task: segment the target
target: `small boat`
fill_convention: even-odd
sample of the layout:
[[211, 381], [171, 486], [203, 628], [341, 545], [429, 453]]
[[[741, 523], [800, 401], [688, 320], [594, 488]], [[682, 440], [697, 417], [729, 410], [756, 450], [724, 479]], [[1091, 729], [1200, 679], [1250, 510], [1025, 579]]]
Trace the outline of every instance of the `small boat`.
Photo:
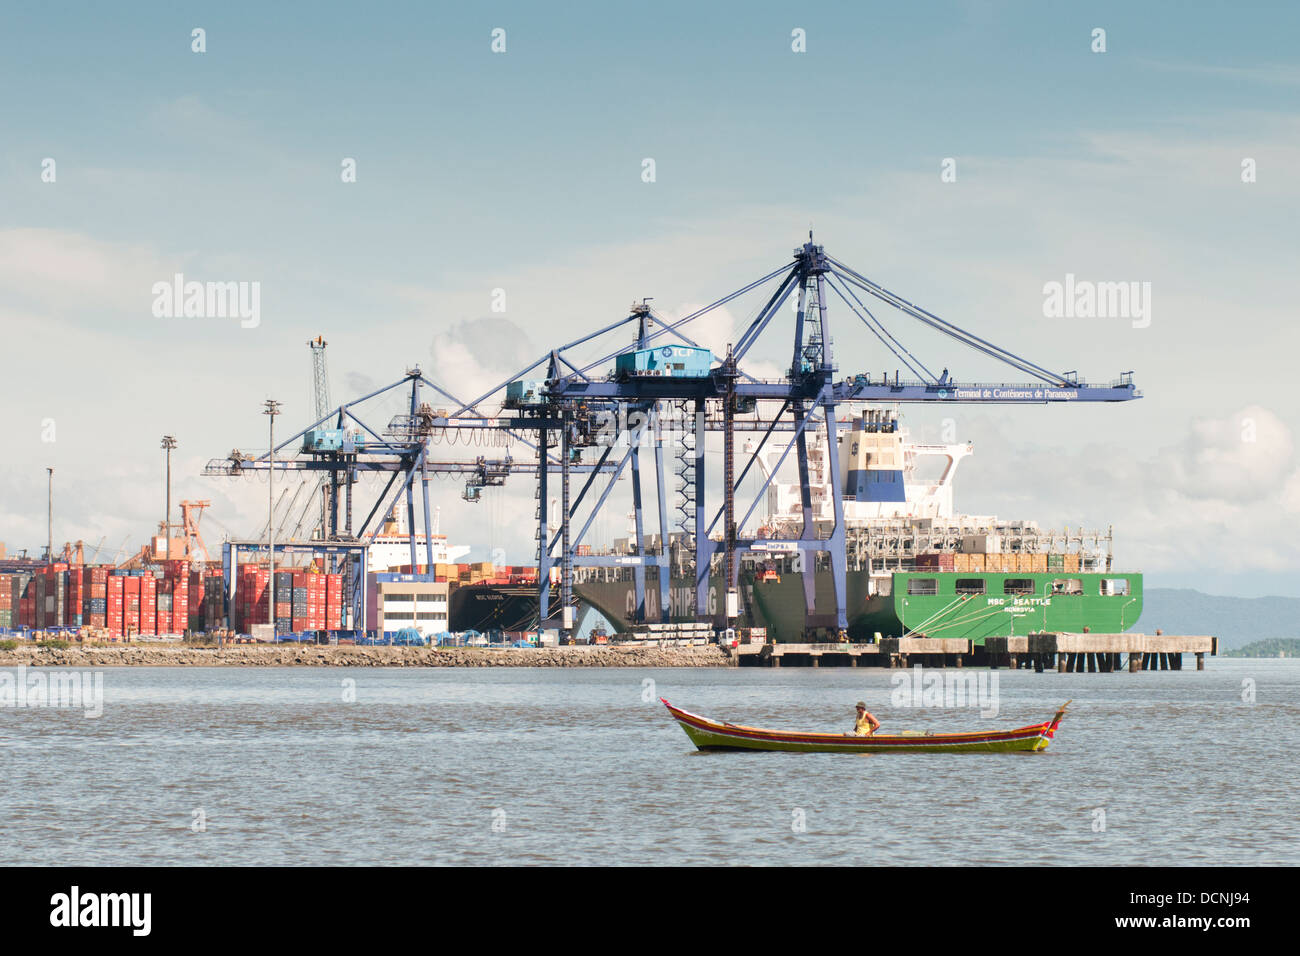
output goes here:
[[745, 750], [842, 753], [924, 752], [937, 753], [1035, 752], [1045, 750], [1051, 742], [1070, 702], [1062, 706], [1050, 721], [1010, 730], [961, 733], [906, 732], [865, 736], [814, 732], [792, 732], [768, 730], [712, 720], [675, 707], [661, 697], [662, 702], [700, 751]]

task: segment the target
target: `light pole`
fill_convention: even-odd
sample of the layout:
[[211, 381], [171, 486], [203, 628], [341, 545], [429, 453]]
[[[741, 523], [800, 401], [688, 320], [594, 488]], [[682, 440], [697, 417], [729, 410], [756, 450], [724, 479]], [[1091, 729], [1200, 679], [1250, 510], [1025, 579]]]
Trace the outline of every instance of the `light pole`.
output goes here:
[[166, 434], [162, 439], [161, 446], [166, 451], [166, 506], [164, 528], [166, 546], [165, 558], [170, 561], [171, 534], [170, 529], [170, 460], [171, 450], [177, 446], [176, 438]]
[[47, 467], [48, 477], [47, 532], [48, 536], [47, 545], [47, 563], [53, 564], [54, 559], [52, 545], [52, 477], [55, 470], [51, 467]]
[[264, 402], [264, 412], [269, 418], [269, 458], [270, 466], [268, 484], [268, 546], [269, 564], [268, 619], [272, 625], [274, 637], [276, 620], [275, 611], [275, 581], [273, 492], [275, 452], [274, 439], [274, 418], [280, 411], [281, 403], [269, 398]]

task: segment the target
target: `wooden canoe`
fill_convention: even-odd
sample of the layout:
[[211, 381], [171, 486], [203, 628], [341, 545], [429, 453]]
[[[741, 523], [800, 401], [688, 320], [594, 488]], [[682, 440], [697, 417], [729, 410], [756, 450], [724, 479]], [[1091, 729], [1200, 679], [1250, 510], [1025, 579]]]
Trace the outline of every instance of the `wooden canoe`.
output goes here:
[[931, 733], [909, 732], [863, 736], [827, 733], [774, 731], [711, 720], [673, 706], [666, 699], [660, 699], [700, 751], [745, 750], [844, 753], [888, 753], [892, 752], [941, 753], [1035, 752], [1045, 750], [1051, 742], [1069, 703], [1063, 705], [1050, 721], [1010, 730], [966, 733]]

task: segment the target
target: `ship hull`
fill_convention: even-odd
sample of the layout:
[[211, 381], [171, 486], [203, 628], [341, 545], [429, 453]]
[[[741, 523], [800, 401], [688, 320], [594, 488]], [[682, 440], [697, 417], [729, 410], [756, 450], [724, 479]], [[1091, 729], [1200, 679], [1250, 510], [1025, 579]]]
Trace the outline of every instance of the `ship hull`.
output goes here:
[[448, 625], [453, 632], [478, 631], [484, 633], [496, 631], [509, 632], [534, 630], [538, 628], [539, 607], [538, 590], [535, 586], [517, 586], [467, 585], [455, 589], [449, 594]]
[[[1135, 626], [1142, 611], [1142, 575], [1126, 573], [898, 572], [889, 579], [891, 593], [869, 595], [869, 574], [863, 570], [846, 574], [848, 631], [850, 639], [862, 641], [904, 635], [968, 639], [979, 645], [988, 637], [1019, 635], [1047, 631], [1118, 633]], [[817, 571], [814, 580], [814, 613], [805, 610], [803, 573], [782, 573], [777, 581], [741, 576], [741, 614], [733, 626], [766, 628], [768, 639], [780, 642], [803, 641], [810, 630], [835, 629], [834, 588], [830, 571]], [[600, 611], [622, 633], [638, 620], [633, 581], [587, 581], [574, 585], [577, 596]], [[693, 581], [673, 579], [667, 621], [696, 621]], [[724, 626], [719, 575], [712, 576], [707, 593], [708, 618], [718, 627]], [[654, 569], [647, 569], [645, 621], [659, 621], [659, 597]]]

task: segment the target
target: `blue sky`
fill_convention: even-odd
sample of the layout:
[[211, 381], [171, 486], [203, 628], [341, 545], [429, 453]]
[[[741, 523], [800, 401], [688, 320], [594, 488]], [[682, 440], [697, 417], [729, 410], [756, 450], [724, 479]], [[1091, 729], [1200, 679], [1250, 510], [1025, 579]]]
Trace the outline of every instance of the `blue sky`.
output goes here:
[[[144, 538], [159, 513], [157, 436], [178, 434], [178, 495], [213, 497], [212, 518], [241, 533], [255, 524], [260, 494], [196, 476], [205, 459], [260, 440], [259, 400], [273, 393], [304, 414], [311, 401], [306, 339], [326, 334], [336, 400], [421, 362], [460, 393], [512, 370], [512, 363], [615, 317], [643, 294], [671, 313], [712, 299], [780, 265], [811, 224], [833, 254], [922, 305], [1050, 366], [1104, 379], [1132, 367], [1149, 397], [1123, 408], [961, 410], [959, 436], [977, 443], [957, 490], [962, 510], [1058, 523], [1116, 524], [1121, 563], [1148, 571], [1150, 585], [1193, 585], [1217, 593], [1299, 593], [1296, 547], [1277, 531], [1300, 518], [1293, 366], [1300, 67], [1293, 50], [1300, 14], [1292, 4], [1163, 3], [1137, 4], [694, 4], [280, 5], [276, 4], [5, 5], [0, 23], [0, 296], [9, 416], [17, 435], [0, 469], [0, 539], [20, 548], [44, 543], [44, 466], [55, 463], [65, 501], [55, 539]], [[1153, 283], [1153, 325], [1044, 320], [1042, 285], [1066, 275]], [[191, 278], [262, 282], [262, 325], [152, 318], [149, 286], [179, 270]], [[513, 561], [527, 561], [531, 546], [494, 530], [448, 492], [443, 527], [479, 549], [504, 542]], [[909, 343], [972, 377], [994, 372], [918, 333]], [[881, 368], [870, 343], [841, 335], [843, 368]], [[526, 481], [496, 507], [507, 525], [532, 507]], [[487, 311], [490, 289], [508, 289], [506, 325]], [[1258, 161], [1258, 182], [1240, 182], [1241, 158]], [[357, 160], [357, 183], [339, 181], [343, 157]], [[957, 182], [939, 182], [943, 158], [957, 159]], [[206, 29], [207, 53], [190, 52], [192, 28]], [[494, 27], [506, 29], [507, 53], [489, 51]], [[791, 52], [791, 29], [807, 31], [807, 53]], [[43, 158], [57, 160], [57, 182], [40, 181]], [[908, 419], [922, 431], [938, 419], [919, 408]], [[641, 182], [642, 158], [655, 158], [657, 181]], [[1246, 445], [1239, 436], [1248, 417], [1263, 439]], [[1107, 52], [1090, 51], [1095, 27], [1106, 29]], [[45, 420], [58, 422], [58, 441], [41, 441]]]

